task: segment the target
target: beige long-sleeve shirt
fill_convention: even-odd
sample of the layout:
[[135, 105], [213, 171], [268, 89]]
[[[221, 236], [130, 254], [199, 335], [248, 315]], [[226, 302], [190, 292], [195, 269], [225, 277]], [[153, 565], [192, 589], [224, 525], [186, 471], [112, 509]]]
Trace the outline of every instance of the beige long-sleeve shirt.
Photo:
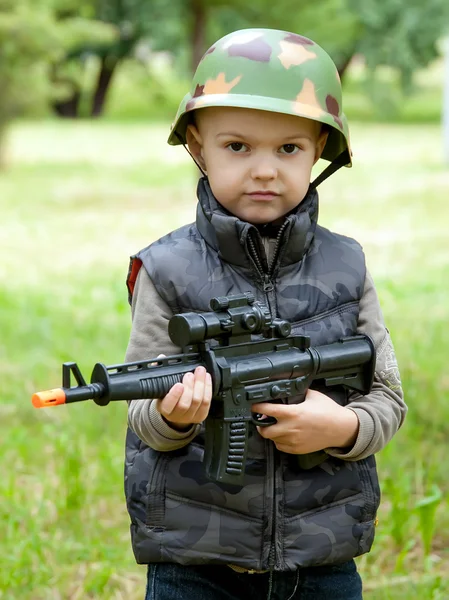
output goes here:
[[[359, 423], [357, 439], [351, 448], [329, 448], [325, 451], [334, 456], [349, 460], [359, 460], [381, 450], [390, 440], [404, 421], [407, 409], [403, 399], [403, 395], [398, 367], [390, 335], [385, 325], [372, 277], [367, 272], [364, 293], [360, 302], [360, 310], [357, 331], [369, 335], [373, 341], [377, 353], [374, 383], [371, 392], [365, 396], [355, 393], [350, 394], [347, 406], [356, 413]], [[145, 269], [141, 267], [134, 290], [132, 305], [132, 327], [125, 360], [131, 362], [155, 357], [161, 354], [169, 355], [179, 353], [180, 349], [172, 343], [168, 335], [168, 322], [172, 315], [172, 311], [158, 293]], [[156, 409], [154, 400], [134, 400], [129, 403], [128, 412], [128, 424], [141, 440], [154, 449], [161, 451], [175, 450], [188, 444], [198, 433], [201, 425], [194, 425], [189, 430], [181, 432], [173, 429], [164, 421]]]

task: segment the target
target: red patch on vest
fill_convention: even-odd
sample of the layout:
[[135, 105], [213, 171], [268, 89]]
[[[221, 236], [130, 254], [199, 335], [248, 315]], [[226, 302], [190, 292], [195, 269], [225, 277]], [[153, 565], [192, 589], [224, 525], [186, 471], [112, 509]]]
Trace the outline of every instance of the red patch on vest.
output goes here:
[[135, 285], [138, 274], [142, 265], [142, 261], [137, 258], [131, 258], [126, 284], [128, 289], [129, 295], [129, 300], [131, 301], [134, 290]]

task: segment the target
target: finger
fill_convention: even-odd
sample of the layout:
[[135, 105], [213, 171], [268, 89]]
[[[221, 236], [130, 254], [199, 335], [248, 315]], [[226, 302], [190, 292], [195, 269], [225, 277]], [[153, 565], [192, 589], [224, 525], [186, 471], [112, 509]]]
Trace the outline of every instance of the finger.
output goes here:
[[264, 421], [268, 419], [269, 418], [267, 415], [259, 413], [253, 413], [254, 419], [258, 422]]
[[298, 453], [294, 451], [294, 447], [292, 445], [286, 444], [281, 444], [275, 443], [275, 445], [277, 449], [278, 450], [285, 453], [292, 454], [296, 454]]
[[211, 403], [212, 393], [212, 380], [210, 374], [206, 372], [205, 385], [204, 396], [202, 402], [194, 416], [195, 422], [200, 422], [204, 421], [207, 417], [209, 413]]
[[206, 381], [206, 371], [204, 367], [197, 367], [194, 373], [194, 382], [190, 408], [184, 417], [189, 419], [187, 420], [198, 422], [202, 416], [197, 414], [203, 404], [205, 391]]
[[194, 383], [194, 376], [192, 372], [189, 372], [184, 375], [182, 382], [184, 387], [184, 390], [175, 407], [174, 410], [173, 420], [175, 420], [175, 414], [176, 418], [181, 417], [183, 418], [187, 414], [191, 407], [192, 402], [192, 398]]
[[156, 408], [159, 412], [165, 416], [170, 415], [176, 406], [182, 395], [184, 391], [184, 385], [181, 383], [176, 383], [169, 391], [166, 396], [162, 399], [156, 399]]
[[[167, 355], [161, 354], [160, 354], [155, 358], [163, 358]], [[156, 366], [157, 364], [157, 362], [153, 362], [149, 364], [152, 366]]]
[[253, 404], [251, 408], [252, 412], [258, 413], [274, 417], [278, 420], [288, 417], [292, 409], [291, 408], [292, 405], [287, 405], [275, 403], [265, 402], [261, 403]]
[[206, 372], [205, 387], [205, 400], [211, 401], [213, 391], [212, 378], [210, 374]]
[[196, 412], [200, 406], [203, 400], [205, 391], [205, 387], [206, 371], [204, 367], [196, 367], [194, 374], [194, 382], [192, 396], [192, 409]]
[[285, 424], [279, 422], [273, 425], [262, 427], [256, 427], [261, 437], [275, 441], [282, 439], [286, 434]]
[[[169, 417], [175, 420], [187, 412], [190, 407], [192, 390], [193, 388], [193, 374], [189, 372], [184, 375], [181, 384], [175, 384], [164, 399], [163, 403], [163, 407], [166, 412], [165, 416]], [[182, 386], [182, 390], [181, 394], [175, 392], [174, 387], [180, 385]]]

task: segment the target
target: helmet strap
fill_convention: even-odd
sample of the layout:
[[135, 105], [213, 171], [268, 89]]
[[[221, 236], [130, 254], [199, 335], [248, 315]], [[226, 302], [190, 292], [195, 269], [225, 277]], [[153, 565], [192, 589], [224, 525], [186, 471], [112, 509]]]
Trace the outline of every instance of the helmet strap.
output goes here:
[[203, 175], [203, 176], [207, 177], [207, 175], [197, 161], [189, 150], [186, 144], [178, 133], [179, 132], [175, 132], [175, 134], [178, 139], [184, 147], [187, 152], [191, 157], [194, 162]]
[[350, 157], [349, 153], [346, 148], [342, 153], [337, 156], [315, 179], [310, 185], [315, 188], [342, 167], [350, 163]]

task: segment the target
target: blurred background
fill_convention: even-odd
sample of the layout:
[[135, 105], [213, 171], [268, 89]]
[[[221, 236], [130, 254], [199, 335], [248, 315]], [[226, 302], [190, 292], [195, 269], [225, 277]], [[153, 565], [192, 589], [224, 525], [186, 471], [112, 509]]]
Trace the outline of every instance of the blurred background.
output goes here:
[[0, 598], [7, 600], [142, 599], [146, 572], [135, 564], [130, 545], [123, 489], [123, 453], [126, 418], [125, 403], [101, 408], [91, 403], [38, 411], [31, 407], [30, 396], [35, 391], [60, 386], [60, 363], [75, 359], [88, 377], [95, 361], [113, 364], [123, 360], [131, 323], [124, 284], [130, 255], [172, 229], [194, 219], [196, 171], [184, 149], [166, 146], [170, 124], [197, 62], [212, 42], [234, 29], [258, 26], [287, 29], [310, 37], [322, 45], [335, 60], [343, 80], [343, 108], [349, 118], [355, 167], [342, 170], [321, 186], [320, 223], [362, 242], [396, 348], [410, 413], [403, 429], [378, 457], [383, 493], [375, 549], [358, 560], [368, 599], [449, 599], [449, 530], [447, 448], [449, 433], [449, 377], [447, 373], [449, 302], [449, 141], [443, 138], [444, 79], [449, 80], [449, 67], [444, 55], [449, 28], [448, 0], [253, 0], [249, 3], [231, 0], [0, 0], [0, 454], [2, 461], [0, 484]]

